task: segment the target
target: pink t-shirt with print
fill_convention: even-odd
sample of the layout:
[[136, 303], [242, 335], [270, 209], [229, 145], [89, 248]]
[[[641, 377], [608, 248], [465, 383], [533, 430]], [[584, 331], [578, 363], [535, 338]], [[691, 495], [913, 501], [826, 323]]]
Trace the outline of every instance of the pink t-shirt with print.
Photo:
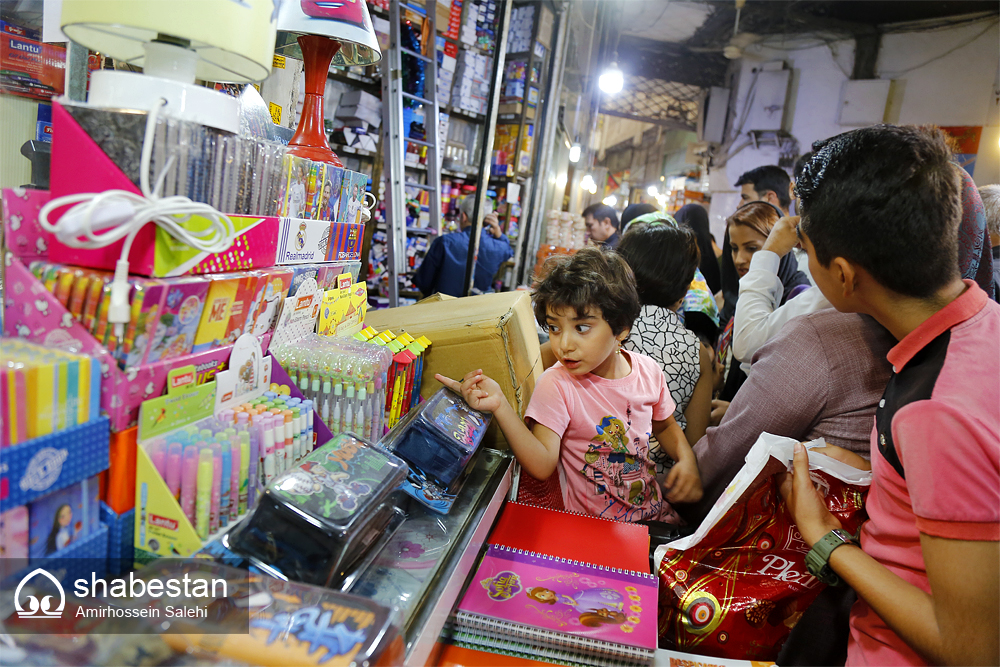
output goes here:
[[561, 437], [559, 471], [565, 509], [621, 521], [657, 520], [678, 524], [680, 520], [663, 496], [662, 489], [656, 480], [654, 463], [649, 459], [649, 443], [653, 421], [668, 420], [675, 408], [661, 370], [653, 360], [641, 354], [621, 350], [631, 364], [631, 372], [625, 378], [609, 379], [590, 374], [575, 378], [558, 362], [544, 372], [536, 386], [526, 412], [526, 418], [545, 426]]

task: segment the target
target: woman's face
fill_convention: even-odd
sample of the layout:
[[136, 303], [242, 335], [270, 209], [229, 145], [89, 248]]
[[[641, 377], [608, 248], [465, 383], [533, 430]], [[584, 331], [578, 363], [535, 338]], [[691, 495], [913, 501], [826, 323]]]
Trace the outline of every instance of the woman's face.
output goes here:
[[741, 278], [748, 272], [752, 255], [763, 247], [766, 238], [749, 226], [738, 224], [731, 224], [729, 229], [730, 247], [734, 265], [738, 274]]
[[69, 526], [72, 520], [72, 510], [68, 505], [61, 508], [59, 512], [58, 521], [60, 526], [65, 527]]

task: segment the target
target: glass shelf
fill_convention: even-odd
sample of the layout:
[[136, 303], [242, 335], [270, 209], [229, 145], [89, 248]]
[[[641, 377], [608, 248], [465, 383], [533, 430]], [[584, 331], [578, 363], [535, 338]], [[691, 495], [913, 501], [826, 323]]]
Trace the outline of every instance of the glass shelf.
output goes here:
[[406, 664], [425, 665], [431, 652], [488, 535], [510, 486], [510, 470], [513, 459], [509, 454], [486, 448], [480, 455], [450, 513], [443, 516], [425, 510], [413, 501], [407, 509], [407, 519], [349, 591], [399, 609], [406, 645]]

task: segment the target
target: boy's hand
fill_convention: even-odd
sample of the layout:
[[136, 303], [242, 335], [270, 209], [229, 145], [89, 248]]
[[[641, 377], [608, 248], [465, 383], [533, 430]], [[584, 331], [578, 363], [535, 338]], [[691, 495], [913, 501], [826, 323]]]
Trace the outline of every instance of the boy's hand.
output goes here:
[[696, 460], [693, 455], [676, 462], [668, 474], [665, 482], [667, 499], [672, 503], [689, 503], [699, 501], [702, 497], [703, 491]]
[[461, 394], [468, 405], [474, 409], [484, 412], [494, 413], [501, 409], [506, 403], [506, 399], [499, 385], [494, 380], [483, 374], [482, 369], [468, 372], [461, 382], [456, 381], [440, 374], [435, 374], [435, 379], [454, 391]]
[[852, 451], [833, 445], [826, 445], [824, 446], [811, 448], [809, 451], [820, 453], [860, 470], [871, 471], [872, 467], [870, 462], [858, 454]]
[[810, 478], [808, 453], [802, 443], [796, 443], [794, 451], [794, 473], [781, 473], [779, 480], [779, 489], [803, 539], [810, 548], [831, 530], [842, 528], [840, 521], [829, 511], [821, 495]]
[[762, 248], [764, 250], [769, 250], [782, 257], [792, 250], [799, 242], [797, 237], [796, 228], [800, 220], [800, 216], [787, 216], [779, 219], [772, 228]]

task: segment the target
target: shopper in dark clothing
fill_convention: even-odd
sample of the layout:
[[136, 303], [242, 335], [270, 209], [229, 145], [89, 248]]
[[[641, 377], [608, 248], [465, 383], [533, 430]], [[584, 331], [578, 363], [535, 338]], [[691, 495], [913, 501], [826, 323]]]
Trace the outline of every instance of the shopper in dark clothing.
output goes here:
[[623, 210], [620, 221], [620, 232], [623, 234], [628, 231], [628, 226], [634, 219], [644, 215], [657, 212], [657, 208], [651, 204], [645, 203], [630, 204]]
[[712, 236], [710, 231], [708, 214], [704, 207], [698, 204], [688, 204], [681, 208], [674, 217], [678, 223], [685, 224], [694, 231], [697, 237], [701, 258], [699, 268], [713, 294], [721, 289], [720, 267], [712, 246]]
[[[413, 279], [414, 283], [425, 296], [438, 292], [457, 297], [465, 296], [465, 273], [471, 235], [471, 217], [474, 205], [474, 196], [465, 196], [458, 202], [460, 231], [446, 234], [434, 240]], [[481, 293], [491, 291], [491, 282], [502, 264], [512, 257], [513, 253], [508, 240], [500, 228], [497, 216], [492, 212], [484, 217], [474, 281], [474, 292]]]
[[595, 204], [587, 207], [583, 212], [588, 235], [595, 243], [608, 248], [616, 248], [620, 238], [619, 232], [620, 225], [618, 216], [613, 208], [604, 204]]

